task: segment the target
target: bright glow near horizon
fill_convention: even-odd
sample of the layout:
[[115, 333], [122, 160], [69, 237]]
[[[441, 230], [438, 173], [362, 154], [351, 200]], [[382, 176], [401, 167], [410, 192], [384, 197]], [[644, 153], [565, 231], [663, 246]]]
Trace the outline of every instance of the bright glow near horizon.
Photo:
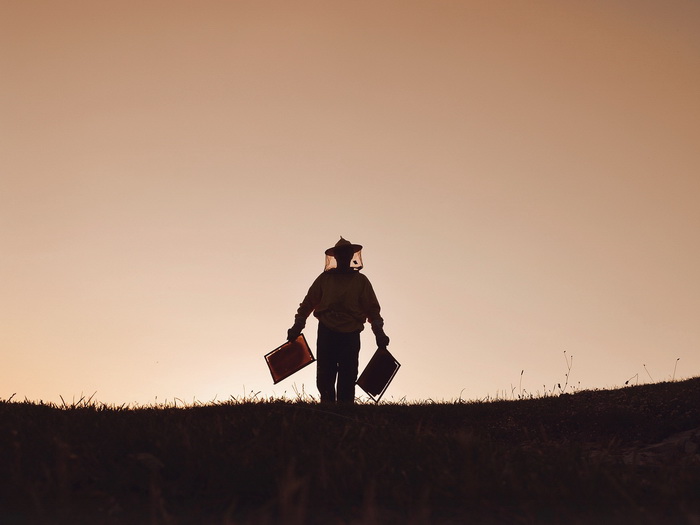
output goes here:
[[[561, 3], [479, 2], [120, 2], [116, 5], [70, 0], [63, 2], [15, 2], [4, 6], [0, 27], [2, 82], [0, 86], [0, 231], [0, 350], [0, 399], [67, 400], [86, 394], [106, 403], [150, 403], [175, 398], [206, 401], [250, 394], [294, 396], [294, 388], [316, 395], [313, 366], [274, 387], [262, 356], [283, 341], [299, 302], [324, 264], [324, 251], [341, 236], [364, 245], [365, 270], [381, 301], [392, 352], [403, 365], [385, 400], [466, 399], [510, 395], [514, 388], [536, 393], [565, 382], [566, 356], [574, 356], [569, 385], [600, 388], [662, 380], [680, 378], [700, 375], [700, 245], [696, 240], [700, 217], [700, 6], [694, 1]], [[370, 329], [365, 330], [361, 367], [374, 350]], [[315, 348], [315, 319], [304, 333]]]

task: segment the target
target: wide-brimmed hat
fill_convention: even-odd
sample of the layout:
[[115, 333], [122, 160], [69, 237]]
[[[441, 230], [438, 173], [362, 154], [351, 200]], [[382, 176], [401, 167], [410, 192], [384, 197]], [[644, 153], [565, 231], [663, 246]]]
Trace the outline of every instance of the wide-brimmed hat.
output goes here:
[[330, 248], [325, 251], [325, 254], [329, 256], [334, 256], [335, 248], [348, 247], [352, 247], [352, 253], [357, 253], [364, 248], [360, 245], [351, 243], [351, 242], [345, 239], [341, 236], [339, 241], [335, 245], [335, 246]]

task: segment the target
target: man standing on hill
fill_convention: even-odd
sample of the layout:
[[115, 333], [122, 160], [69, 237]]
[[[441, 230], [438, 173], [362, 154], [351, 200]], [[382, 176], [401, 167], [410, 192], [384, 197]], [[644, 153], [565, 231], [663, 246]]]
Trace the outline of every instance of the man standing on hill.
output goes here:
[[360, 346], [360, 334], [364, 327], [365, 321], [369, 320], [379, 348], [386, 348], [390, 340], [383, 330], [383, 320], [380, 314], [380, 306], [371, 284], [365, 275], [361, 274], [362, 265], [361, 254], [362, 246], [353, 244], [341, 237], [335, 246], [326, 250], [326, 263], [324, 271], [313, 283], [297, 311], [294, 324], [288, 331], [287, 339], [291, 341], [297, 338], [305, 326], [308, 316], [313, 312], [318, 321], [317, 356], [317, 387], [323, 402], [353, 403], [358, 370], [358, 361]]

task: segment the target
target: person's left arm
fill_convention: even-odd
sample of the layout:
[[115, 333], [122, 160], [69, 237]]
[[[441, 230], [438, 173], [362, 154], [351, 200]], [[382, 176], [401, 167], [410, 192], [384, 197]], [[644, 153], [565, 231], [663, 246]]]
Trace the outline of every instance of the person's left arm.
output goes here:
[[304, 299], [300, 304], [295, 317], [294, 325], [288, 330], [287, 339], [289, 341], [295, 340], [300, 335], [304, 328], [308, 317], [319, 303], [321, 299], [322, 293], [321, 280], [322, 276], [319, 276], [310, 287]]

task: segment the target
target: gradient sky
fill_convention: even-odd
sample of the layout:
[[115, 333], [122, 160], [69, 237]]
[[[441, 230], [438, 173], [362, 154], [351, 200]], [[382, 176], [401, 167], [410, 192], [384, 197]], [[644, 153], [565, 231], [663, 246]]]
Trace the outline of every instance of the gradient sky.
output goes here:
[[[58, 402], [93, 395], [104, 403], [204, 402], [248, 395], [293, 397], [295, 389], [316, 395], [313, 366], [274, 387], [262, 356], [283, 342], [299, 302], [324, 265], [324, 251], [342, 236], [363, 246], [365, 269], [382, 304], [390, 348], [402, 366], [385, 400], [471, 399], [548, 391], [565, 380], [568, 356], [574, 356], [569, 385], [590, 389], [667, 380], [700, 375], [700, 4], [694, 0], [478, 1], [60, 1], [3, 0], [0, 21], [0, 352], [0, 397]], [[369, 329], [363, 335], [362, 367], [375, 349]], [[304, 331], [315, 349], [315, 319]]]

